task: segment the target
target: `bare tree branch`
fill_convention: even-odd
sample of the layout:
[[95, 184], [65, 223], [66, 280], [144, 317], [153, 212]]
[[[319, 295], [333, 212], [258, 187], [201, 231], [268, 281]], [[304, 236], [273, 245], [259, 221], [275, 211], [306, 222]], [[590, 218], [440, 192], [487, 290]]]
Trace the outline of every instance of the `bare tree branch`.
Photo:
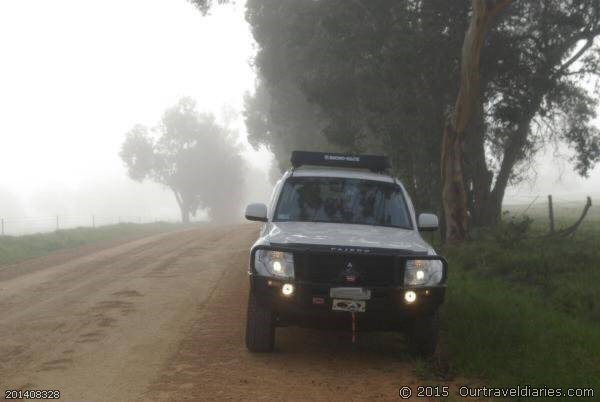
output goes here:
[[574, 63], [592, 46], [594, 41], [594, 37], [588, 37], [586, 42], [575, 54], [559, 67], [553, 75], [554, 77], [558, 77], [568, 70], [570, 66]]

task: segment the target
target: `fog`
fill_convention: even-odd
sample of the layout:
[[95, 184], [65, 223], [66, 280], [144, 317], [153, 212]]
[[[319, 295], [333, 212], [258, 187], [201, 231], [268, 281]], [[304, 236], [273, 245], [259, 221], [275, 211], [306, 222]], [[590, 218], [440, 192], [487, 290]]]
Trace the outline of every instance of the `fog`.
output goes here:
[[[126, 170], [118, 154], [126, 132], [135, 124], [156, 125], [165, 109], [184, 96], [195, 98], [199, 111], [213, 113], [219, 122], [232, 130], [249, 168], [245, 170], [246, 192], [244, 199], [267, 199], [269, 190], [268, 173], [271, 157], [268, 152], [252, 150], [247, 143], [241, 112], [244, 93], [253, 89], [254, 75], [251, 66], [252, 40], [243, 16], [243, 7], [224, 6], [204, 18], [188, 1], [108, 1], [101, 4], [87, 1], [33, 2], [1, 2], [0, 7], [0, 126], [0, 217], [12, 222], [24, 224], [61, 215], [87, 218], [91, 215], [111, 217], [141, 217], [145, 220], [160, 219], [179, 220], [179, 209], [171, 190], [147, 180], [138, 184], [127, 177]], [[196, 218], [202, 220], [207, 214], [201, 210]]]
[[[179, 220], [180, 212], [172, 192], [166, 187], [148, 180], [141, 183], [131, 180], [118, 154], [126, 132], [138, 123], [154, 128], [164, 111], [184, 96], [193, 97], [200, 112], [210, 112], [235, 135], [234, 141], [246, 163], [242, 202], [267, 201], [272, 185], [269, 174], [274, 157], [265, 149], [255, 150], [248, 144], [243, 119], [243, 96], [255, 88], [255, 73], [251, 61], [256, 48], [244, 16], [244, 2], [218, 7], [205, 18], [187, 0], [153, 1], [142, 0], [97, 2], [76, 0], [54, 2], [38, 1], [8, 1], [0, 3], [0, 207], [0, 217], [13, 225], [14, 233], [52, 229], [56, 215], [73, 225], [104, 219], [108, 222], [126, 221]], [[578, 200], [587, 194], [600, 195], [600, 168], [596, 167], [587, 180], [577, 177], [564, 157], [557, 157], [549, 150], [536, 161], [534, 178], [508, 190], [507, 203], [526, 202], [537, 195], [551, 193]], [[207, 219], [207, 211], [200, 209], [195, 220]]]

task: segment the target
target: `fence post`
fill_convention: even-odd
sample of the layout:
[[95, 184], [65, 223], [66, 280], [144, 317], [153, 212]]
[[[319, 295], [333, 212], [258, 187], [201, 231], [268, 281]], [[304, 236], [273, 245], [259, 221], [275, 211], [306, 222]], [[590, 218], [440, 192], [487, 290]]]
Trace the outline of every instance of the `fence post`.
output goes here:
[[555, 224], [554, 219], [553, 208], [552, 195], [548, 195], [548, 201], [549, 221], [549, 227], [550, 233], [554, 233], [555, 231]]
[[2, 218], [0, 219], [1, 223], [1, 234], [3, 237], [5, 233], [4, 228], [4, 218]]
[[95, 217], [96, 216], [92, 215], [92, 228], [95, 228]]
[[59, 215], [56, 215], [56, 229], [58, 232], [59, 228]]

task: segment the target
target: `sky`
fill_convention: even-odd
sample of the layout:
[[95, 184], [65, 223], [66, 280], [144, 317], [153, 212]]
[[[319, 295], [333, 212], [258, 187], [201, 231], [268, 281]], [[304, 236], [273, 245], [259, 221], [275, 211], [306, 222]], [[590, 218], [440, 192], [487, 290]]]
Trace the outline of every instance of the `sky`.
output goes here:
[[[156, 184], [148, 183], [139, 184], [129, 180], [118, 154], [125, 133], [135, 124], [156, 125], [163, 111], [183, 96], [195, 97], [200, 111], [210, 111], [237, 131], [244, 155], [249, 162], [253, 185], [249, 196], [259, 201], [266, 200], [269, 190], [267, 171], [273, 158], [266, 150], [254, 151], [248, 146], [242, 116], [244, 94], [253, 91], [255, 80], [252, 61], [256, 46], [244, 17], [243, 0], [234, 5], [218, 6], [209, 17], [203, 17], [187, 0], [57, 0], [1, 0], [0, 6], [0, 215], [15, 217], [50, 216], [58, 213], [77, 215], [102, 214], [114, 216], [127, 214], [177, 216], [177, 207], [171, 194]], [[524, 202], [540, 194], [555, 193], [568, 198], [578, 198], [588, 193], [600, 194], [600, 167], [596, 167], [588, 180], [580, 179], [563, 159], [555, 158], [549, 150], [536, 161], [534, 179], [509, 189], [507, 202]]]
[[[183, 96], [191, 96], [197, 101], [199, 110], [212, 112], [219, 117], [228, 116], [228, 124], [239, 132], [241, 145], [247, 144], [241, 114], [243, 95], [254, 88], [254, 73], [251, 66], [254, 44], [240, 5], [217, 7], [209, 17], [204, 17], [186, 0], [115, 0], [98, 2], [85, 0], [31, 1], [3, 0], [0, 4], [0, 112], [0, 197], [13, 198], [13, 213], [33, 216], [60, 213], [80, 214], [97, 213], [126, 214], [131, 207], [140, 203], [143, 214], [158, 210], [155, 214], [177, 214], [177, 207], [171, 193], [152, 183], [139, 184], [130, 182], [118, 154], [125, 133], [137, 123], [153, 126], [157, 124], [163, 111]], [[272, 158], [267, 152], [254, 152], [246, 145], [244, 155], [259, 172], [267, 170]], [[116, 187], [122, 195], [115, 200], [116, 191], [112, 191], [109, 211], [98, 211], [107, 202], [104, 189]], [[154, 202], [137, 202], [150, 197]]]

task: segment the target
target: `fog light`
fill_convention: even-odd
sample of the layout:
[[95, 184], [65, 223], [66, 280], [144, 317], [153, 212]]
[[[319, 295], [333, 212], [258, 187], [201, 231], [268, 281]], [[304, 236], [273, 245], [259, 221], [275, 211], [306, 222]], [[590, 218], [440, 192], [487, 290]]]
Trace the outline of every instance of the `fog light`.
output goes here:
[[289, 296], [293, 294], [294, 290], [294, 286], [291, 284], [284, 284], [282, 287], [282, 294], [285, 296]]
[[407, 303], [413, 303], [416, 299], [416, 293], [413, 291], [407, 291], [405, 294], [404, 298]]

